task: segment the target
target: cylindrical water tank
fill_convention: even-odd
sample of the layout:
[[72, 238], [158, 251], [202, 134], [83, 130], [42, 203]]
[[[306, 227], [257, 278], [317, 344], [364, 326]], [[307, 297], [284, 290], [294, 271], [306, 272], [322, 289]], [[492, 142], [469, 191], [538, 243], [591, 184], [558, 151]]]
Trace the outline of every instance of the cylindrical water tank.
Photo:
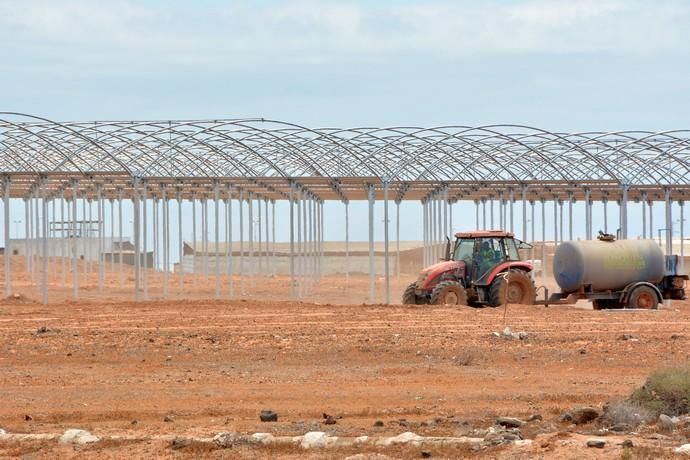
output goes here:
[[559, 245], [555, 253], [553, 264], [553, 273], [556, 281], [563, 292], [575, 292], [584, 286], [591, 285], [592, 291], [618, 290], [635, 281], [646, 281], [657, 284], [663, 278], [665, 270], [663, 253], [657, 244], [650, 240], [628, 240], [612, 241], [586, 240], [584, 241], [566, 241]]

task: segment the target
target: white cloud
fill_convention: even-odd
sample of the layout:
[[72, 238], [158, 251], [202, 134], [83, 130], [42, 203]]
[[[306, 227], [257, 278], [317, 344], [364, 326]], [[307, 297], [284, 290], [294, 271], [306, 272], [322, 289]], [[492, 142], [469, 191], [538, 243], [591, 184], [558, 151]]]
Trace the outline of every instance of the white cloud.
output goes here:
[[0, 68], [16, 67], [37, 68], [63, 61], [90, 72], [109, 67], [154, 68], [183, 66], [191, 70], [196, 66], [213, 69], [268, 67], [277, 63], [312, 64], [331, 64], [353, 59], [398, 59], [403, 55], [421, 55], [452, 59], [475, 55], [512, 54], [627, 53], [633, 55], [664, 54], [687, 55], [690, 41], [690, 3], [681, 0], [656, 2], [641, 0], [527, 0], [507, 3], [487, 2], [420, 1], [416, 3], [295, 0], [268, 2], [241, 1], [232, 3], [148, 3], [131, 0], [99, 1], [82, 0], [22, 1], [0, 0]]

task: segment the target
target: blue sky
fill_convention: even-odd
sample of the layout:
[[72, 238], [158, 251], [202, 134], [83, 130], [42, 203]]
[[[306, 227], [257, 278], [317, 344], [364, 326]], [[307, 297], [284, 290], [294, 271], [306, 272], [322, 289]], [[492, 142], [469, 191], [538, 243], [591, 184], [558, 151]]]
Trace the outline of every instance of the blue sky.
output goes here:
[[[61, 120], [267, 117], [312, 126], [421, 125], [514, 123], [566, 131], [634, 129], [664, 130], [688, 128], [690, 97], [690, 2], [685, 0], [651, 1], [638, 0], [388, 1], [171, 1], [0, 0], [0, 108]], [[409, 204], [403, 223], [403, 238], [420, 238], [416, 234], [417, 204]], [[354, 229], [353, 239], [365, 239], [364, 229]]]

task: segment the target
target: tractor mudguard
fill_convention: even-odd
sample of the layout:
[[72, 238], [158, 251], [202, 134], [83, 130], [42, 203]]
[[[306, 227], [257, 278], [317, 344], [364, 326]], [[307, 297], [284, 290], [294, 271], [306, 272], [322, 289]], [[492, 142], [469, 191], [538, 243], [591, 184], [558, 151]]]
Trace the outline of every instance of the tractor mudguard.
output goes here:
[[498, 274], [502, 272], [506, 271], [512, 268], [517, 268], [529, 273], [533, 270], [533, 266], [531, 263], [524, 261], [511, 261], [507, 262], [504, 262], [497, 265], [481, 280], [483, 285], [490, 285]]
[[465, 263], [461, 261], [444, 261], [431, 266], [421, 274], [416, 285], [418, 290], [431, 290], [434, 286], [439, 278], [444, 273], [457, 272], [464, 276]]

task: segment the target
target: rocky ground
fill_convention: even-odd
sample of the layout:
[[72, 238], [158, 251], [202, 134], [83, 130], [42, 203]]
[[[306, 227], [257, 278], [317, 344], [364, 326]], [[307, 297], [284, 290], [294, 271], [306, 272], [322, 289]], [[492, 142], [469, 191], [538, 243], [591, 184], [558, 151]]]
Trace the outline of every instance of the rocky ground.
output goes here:
[[[0, 301], [0, 430], [0, 457], [48, 458], [107, 457], [314, 458], [455, 458], [469, 456], [484, 458], [652, 458], [680, 456], [673, 450], [688, 442], [688, 421], [675, 419], [670, 427], [651, 423], [638, 429], [619, 425], [614, 432], [600, 417], [585, 421], [573, 420], [579, 407], [590, 406], [597, 416], [607, 402], [627, 396], [655, 368], [688, 362], [690, 351], [690, 302], [674, 302], [671, 307], [657, 311], [592, 311], [587, 304], [546, 308], [534, 306], [477, 309], [440, 306], [414, 306], [284, 302], [274, 288], [268, 300], [224, 301], [190, 300], [154, 301], [136, 304], [112, 292], [108, 300], [60, 301], [47, 307], [36, 303], [26, 294]], [[57, 439], [68, 429], [85, 429], [99, 440], [82, 444]], [[337, 301], [341, 278], [322, 279], [321, 288]], [[366, 292], [367, 278], [352, 277], [347, 292]], [[260, 422], [261, 410], [274, 410], [278, 421]], [[327, 445], [325, 449], [304, 449], [305, 439]], [[212, 438], [222, 432], [241, 434], [224, 436], [225, 444]], [[255, 433], [269, 433], [272, 438], [246, 436]]]

